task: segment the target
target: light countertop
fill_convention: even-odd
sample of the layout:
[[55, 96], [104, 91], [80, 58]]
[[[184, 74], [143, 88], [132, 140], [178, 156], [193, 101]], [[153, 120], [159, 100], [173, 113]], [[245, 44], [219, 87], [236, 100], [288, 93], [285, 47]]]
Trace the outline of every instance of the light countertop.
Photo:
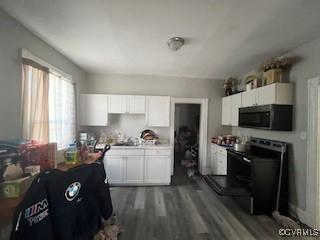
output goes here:
[[212, 143], [210, 144], [214, 145], [225, 148], [233, 148], [233, 145], [228, 145], [222, 144]]
[[173, 148], [173, 145], [167, 144], [157, 144], [155, 145], [146, 145], [130, 146], [112, 146], [111, 144], [111, 149], [154, 149], [169, 148]]

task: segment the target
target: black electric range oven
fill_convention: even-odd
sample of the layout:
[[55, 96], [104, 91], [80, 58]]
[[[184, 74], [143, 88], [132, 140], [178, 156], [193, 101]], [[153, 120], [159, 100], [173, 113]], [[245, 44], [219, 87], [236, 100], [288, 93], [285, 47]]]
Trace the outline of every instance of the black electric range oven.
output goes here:
[[225, 196], [232, 196], [252, 214], [268, 214], [277, 209], [283, 214], [288, 213], [288, 157], [287, 144], [283, 142], [269, 140], [257, 138], [252, 138], [250, 142], [250, 149], [246, 152], [238, 152], [232, 149], [227, 150], [227, 176], [215, 175], [209, 175], [204, 177], [209, 186], [213, 188], [218, 194]]

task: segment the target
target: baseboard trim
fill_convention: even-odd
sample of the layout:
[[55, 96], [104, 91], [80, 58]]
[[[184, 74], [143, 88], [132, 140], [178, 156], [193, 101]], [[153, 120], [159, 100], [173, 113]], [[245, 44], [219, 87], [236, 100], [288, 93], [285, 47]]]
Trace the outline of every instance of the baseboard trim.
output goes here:
[[289, 211], [290, 215], [296, 218], [303, 223], [311, 227], [315, 228], [314, 217], [312, 213], [306, 210], [304, 210], [298, 207], [294, 204], [293, 203], [289, 203]]

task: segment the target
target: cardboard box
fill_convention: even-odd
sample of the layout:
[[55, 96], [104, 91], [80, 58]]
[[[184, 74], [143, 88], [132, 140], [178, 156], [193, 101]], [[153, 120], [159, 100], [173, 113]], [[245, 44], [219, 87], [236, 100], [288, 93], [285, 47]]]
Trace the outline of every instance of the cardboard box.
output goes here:
[[266, 85], [272, 84], [278, 82], [282, 82], [282, 69], [278, 68], [276, 69], [271, 69], [265, 72]]
[[0, 197], [5, 198], [14, 198], [18, 197], [27, 191], [27, 190], [30, 186], [34, 178], [35, 177], [28, 176], [26, 177], [20, 178], [15, 180], [5, 181], [1, 183], [0, 184]]

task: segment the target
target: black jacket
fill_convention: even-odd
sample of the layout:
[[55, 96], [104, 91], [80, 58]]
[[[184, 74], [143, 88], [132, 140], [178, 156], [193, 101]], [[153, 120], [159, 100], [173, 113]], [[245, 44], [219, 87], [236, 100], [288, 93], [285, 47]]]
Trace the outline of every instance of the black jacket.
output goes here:
[[11, 240], [15, 240], [22, 239], [26, 240], [30, 239], [34, 240], [41, 239], [73, 240], [90, 239], [98, 231], [101, 226], [101, 218], [108, 219], [112, 213], [112, 205], [110, 196], [108, 183], [105, 183], [106, 176], [103, 164], [99, 161], [92, 164], [79, 166], [68, 171], [51, 170], [43, 173], [37, 178], [33, 182], [19, 208], [16, 219], [13, 225]]

